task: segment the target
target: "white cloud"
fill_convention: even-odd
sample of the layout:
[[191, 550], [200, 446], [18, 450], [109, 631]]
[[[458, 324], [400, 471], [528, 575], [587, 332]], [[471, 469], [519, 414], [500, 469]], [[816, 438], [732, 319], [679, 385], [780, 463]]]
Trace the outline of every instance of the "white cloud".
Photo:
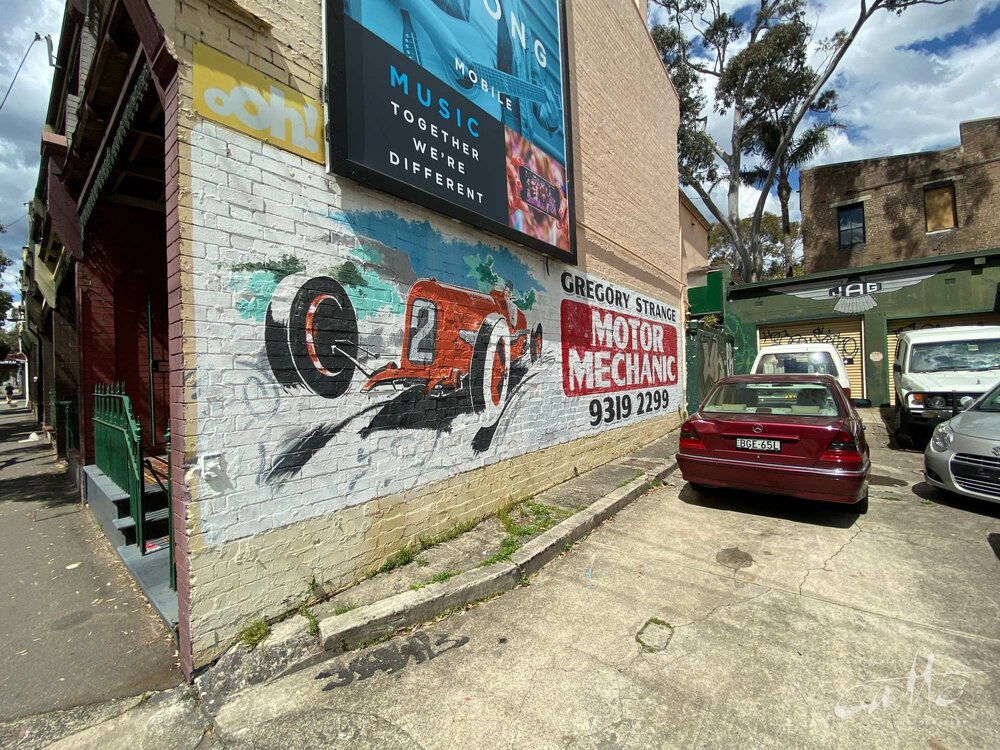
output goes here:
[[[17, 282], [22, 246], [26, 241], [28, 222], [22, 218], [26, 212], [25, 203], [32, 198], [38, 174], [40, 132], [44, 121], [52, 70], [49, 66], [45, 40], [33, 45], [0, 113], [0, 221], [10, 226], [6, 234], [0, 234], [0, 250], [16, 263], [0, 280], [3, 289], [18, 296]], [[51, 34], [57, 43], [64, 6], [64, 0], [4, 0], [4, 23], [0, 30], [0, 99], [5, 94], [36, 31], [42, 35]]]
[[[974, 38], [967, 31], [980, 15], [1000, 5], [1000, 0], [958, 0], [943, 6], [916, 6], [899, 16], [881, 11], [868, 21], [842, 61], [832, 82], [840, 97], [838, 117], [850, 130], [832, 133], [830, 148], [813, 161], [814, 165], [935, 149], [959, 144], [959, 122], [1000, 115], [1000, 77], [996, 72], [996, 62], [1000, 57], [1000, 29]], [[853, 25], [859, 9], [859, 0], [831, 0], [810, 4], [809, 15], [816, 28], [817, 40]], [[708, 132], [725, 145], [731, 126], [731, 117], [711, 112], [707, 126]], [[915, 44], [949, 38], [951, 45], [943, 52], [933, 54], [907, 48]], [[748, 195], [741, 189], [741, 212], [745, 214], [752, 210]], [[731, 11], [751, 4], [734, 0], [723, 5]], [[793, 197], [792, 219], [798, 219], [798, 203]]]

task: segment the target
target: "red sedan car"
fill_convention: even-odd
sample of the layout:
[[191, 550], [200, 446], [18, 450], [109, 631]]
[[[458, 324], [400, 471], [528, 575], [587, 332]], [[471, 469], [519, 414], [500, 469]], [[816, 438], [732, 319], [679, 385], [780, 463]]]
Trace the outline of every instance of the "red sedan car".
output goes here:
[[861, 421], [854, 406], [834, 377], [825, 375], [752, 375], [725, 377], [716, 383], [696, 413], [682, 425], [677, 460], [684, 479], [695, 489], [722, 487], [852, 505], [857, 513], [867, 513], [870, 456]]

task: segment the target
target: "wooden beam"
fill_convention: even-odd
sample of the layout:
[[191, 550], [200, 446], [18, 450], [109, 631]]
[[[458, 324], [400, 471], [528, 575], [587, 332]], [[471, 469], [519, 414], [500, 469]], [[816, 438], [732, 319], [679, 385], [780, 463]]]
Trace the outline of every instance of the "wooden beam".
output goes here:
[[80, 220], [77, 205], [58, 174], [51, 160], [48, 161], [48, 212], [53, 227], [58, 235], [60, 240], [73, 257], [78, 259], [82, 258], [82, 244]]
[[167, 47], [165, 36], [147, 0], [121, 0], [135, 28], [140, 40], [140, 45], [145, 52], [161, 104], [164, 100], [165, 90], [176, 74], [177, 70], [177, 61], [170, 53]]
[[100, 167], [106, 149], [113, 139], [115, 130], [120, 120], [120, 116], [132, 92], [132, 87], [138, 72], [144, 63], [144, 57], [140, 49], [134, 55], [124, 84], [120, 90], [118, 98], [106, 125], [98, 148], [91, 163], [89, 171], [80, 191], [78, 208], [82, 207], [87, 198], [94, 179]]

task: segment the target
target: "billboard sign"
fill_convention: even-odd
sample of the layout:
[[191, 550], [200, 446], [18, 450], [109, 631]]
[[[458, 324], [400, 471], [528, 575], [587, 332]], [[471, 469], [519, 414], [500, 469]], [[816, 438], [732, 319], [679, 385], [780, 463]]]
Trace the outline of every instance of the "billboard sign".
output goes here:
[[571, 263], [576, 262], [563, 0], [327, 0], [327, 50], [331, 169], [336, 172]]

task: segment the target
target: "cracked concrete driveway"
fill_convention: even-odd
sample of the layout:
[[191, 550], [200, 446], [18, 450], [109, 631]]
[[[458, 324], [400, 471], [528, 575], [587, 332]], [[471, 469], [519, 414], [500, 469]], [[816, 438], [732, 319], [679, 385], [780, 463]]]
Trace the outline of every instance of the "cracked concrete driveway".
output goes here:
[[216, 713], [215, 737], [221, 744], [239, 747], [472, 748], [867, 747], [1000, 748], [1000, 593], [1000, 563], [991, 541], [1000, 529], [1000, 508], [929, 491], [919, 481], [920, 456], [879, 450], [869, 513], [861, 518], [833, 507], [738, 493], [696, 494], [675, 475], [666, 486], [648, 493], [521, 588], [414, 634], [361, 652], [354, 652], [237, 696]]

